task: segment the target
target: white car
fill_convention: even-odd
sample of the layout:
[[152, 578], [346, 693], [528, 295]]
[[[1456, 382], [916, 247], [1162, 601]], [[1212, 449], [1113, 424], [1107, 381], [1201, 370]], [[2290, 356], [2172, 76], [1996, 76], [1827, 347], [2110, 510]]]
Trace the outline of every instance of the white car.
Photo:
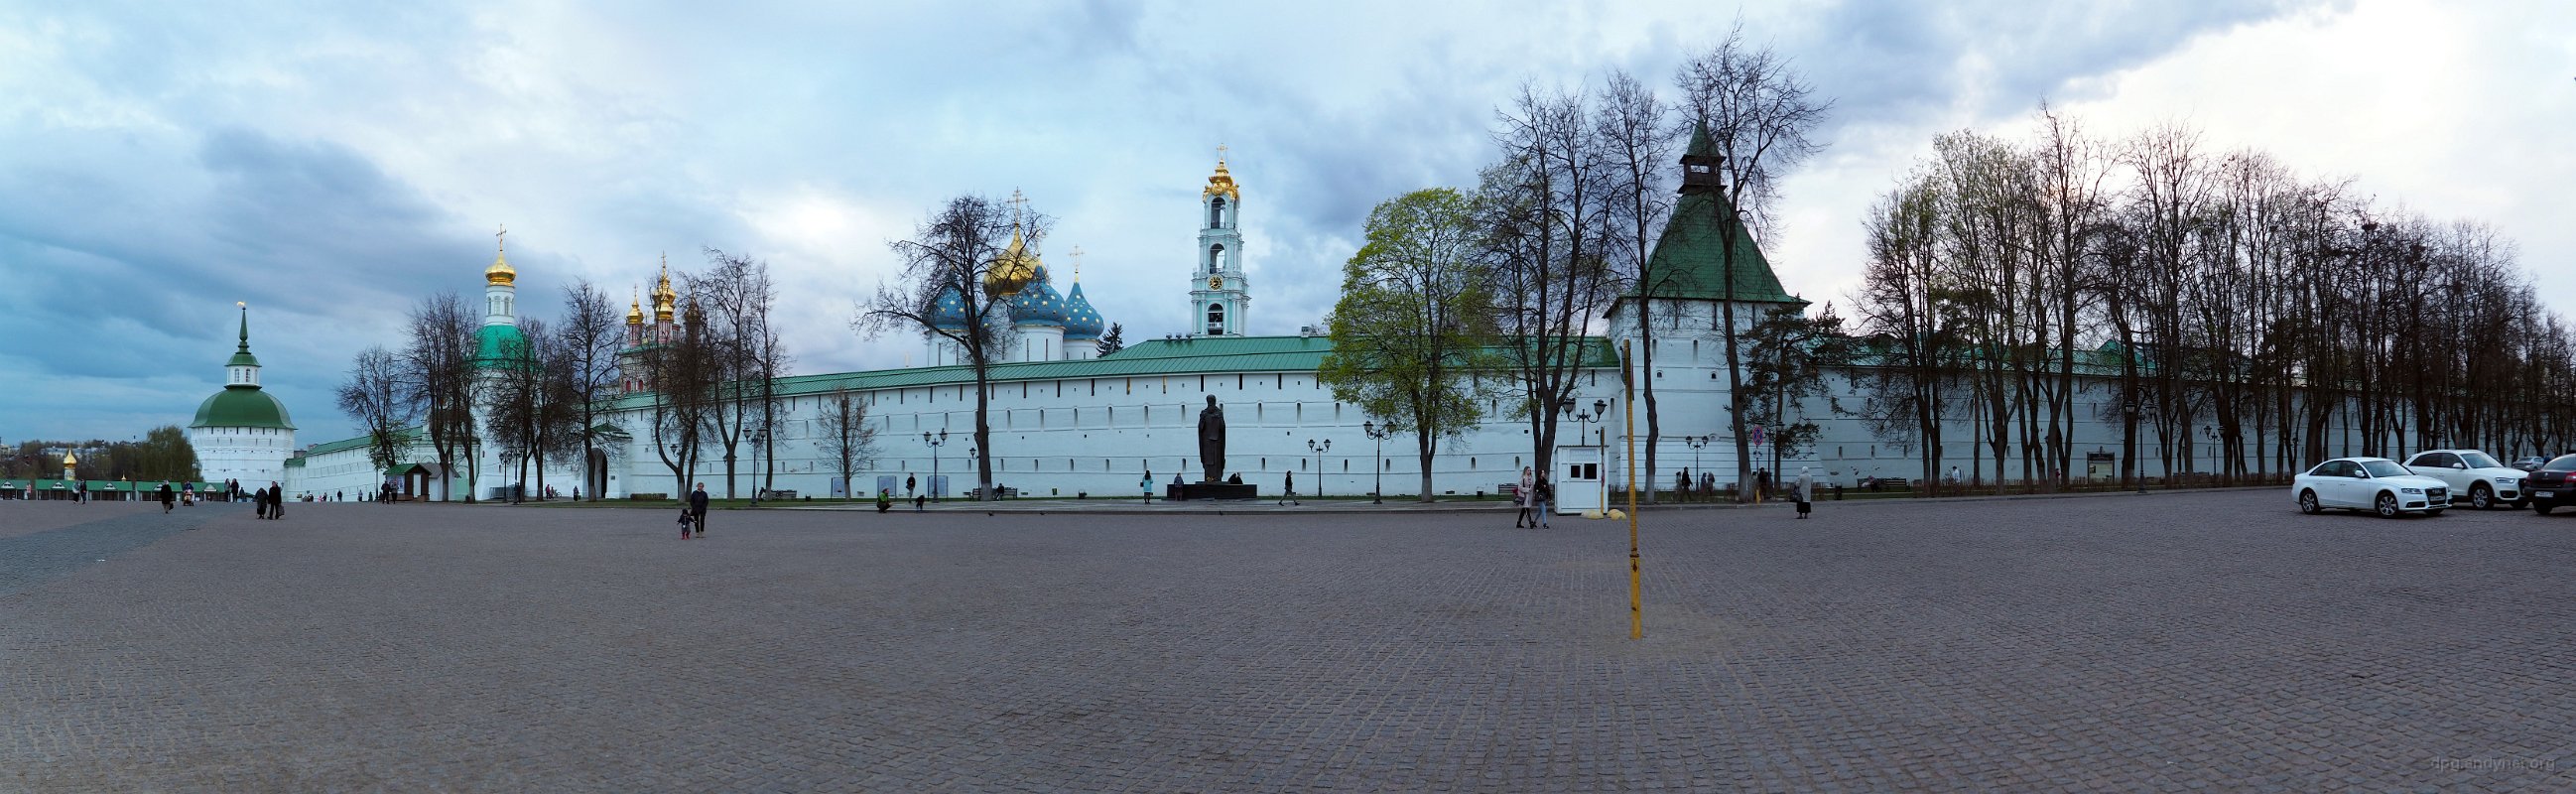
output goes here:
[[2479, 449], [2447, 449], [2421, 452], [2407, 460], [2404, 465], [2414, 474], [2444, 481], [2453, 495], [2465, 498], [2468, 506], [2483, 510], [2498, 506], [2521, 507], [2526, 500], [2523, 484], [2528, 472], [2502, 464]]
[[2294, 477], [2292, 491], [2303, 513], [2314, 514], [2328, 508], [2370, 510], [2390, 519], [2408, 512], [2421, 512], [2431, 517], [2450, 506], [2450, 487], [2441, 480], [2417, 475], [2393, 461], [2374, 456], [2330, 459]]

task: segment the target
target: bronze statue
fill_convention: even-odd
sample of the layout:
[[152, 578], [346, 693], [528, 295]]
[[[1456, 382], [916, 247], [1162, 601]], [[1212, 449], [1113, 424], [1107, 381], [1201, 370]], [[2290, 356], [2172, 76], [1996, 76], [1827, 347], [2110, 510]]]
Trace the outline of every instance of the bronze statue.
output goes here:
[[1198, 423], [1199, 455], [1203, 461], [1203, 483], [1218, 483], [1223, 481], [1226, 435], [1225, 420], [1221, 409], [1213, 395], [1207, 395], [1207, 407], [1200, 412]]

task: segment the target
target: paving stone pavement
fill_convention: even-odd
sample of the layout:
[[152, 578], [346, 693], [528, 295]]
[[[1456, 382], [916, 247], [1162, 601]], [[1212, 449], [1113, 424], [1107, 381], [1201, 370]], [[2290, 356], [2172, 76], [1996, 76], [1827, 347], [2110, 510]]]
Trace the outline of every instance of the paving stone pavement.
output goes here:
[[1628, 641], [1624, 524], [1566, 519], [1554, 531], [1512, 530], [1503, 513], [1209, 517], [717, 512], [706, 540], [680, 541], [663, 511], [356, 504], [300, 505], [281, 523], [218, 504], [181, 519], [137, 511], [7, 539], [62, 550], [126, 546], [88, 561], [0, 549], [0, 791], [2331, 791], [2576, 790], [2576, 605], [2568, 597], [2576, 517], [2456, 511], [2437, 518], [2303, 517], [2278, 493], [2233, 492], [2058, 500], [1821, 504], [1816, 521], [1769, 509], [1648, 513], [1645, 535], [1648, 639]]

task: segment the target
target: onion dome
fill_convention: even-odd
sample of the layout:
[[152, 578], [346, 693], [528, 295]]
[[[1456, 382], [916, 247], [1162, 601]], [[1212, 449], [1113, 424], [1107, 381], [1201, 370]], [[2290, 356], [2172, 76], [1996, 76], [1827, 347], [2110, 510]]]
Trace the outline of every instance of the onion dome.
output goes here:
[[1085, 297], [1082, 287], [1077, 280], [1065, 298], [1065, 337], [1068, 341], [1079, 340], [1087, 341], [1096, 340], [1105, 332], [1106, 322]]
[[626, 323], [629, 325], [641, 325], [643, 321], [643, 314], [640, 305], [640, 298], [630, 300], [630, 311], [626, 316]]
[[66, 453], [63, 459], [62, 463], [65, 468], [70, 468], [77, 465], [77, 460], [71, 450], [67, 449]]
[[1239, 201], [1239, 192], [1238, 185], [1231, 176], [1225, 161], [1220, 157], [1215, 167], [1214, 172], [1208, 179], [1208, 184], [1203, 190], [1203, 196], [1223, 195], [1229, 199]]
[[935, 300], [930, 312], [930, 321], [934, 327], [943, 330], [957, 330], [965, 328], [968, 322], [967, 308], [963, 299], [955, 288], [949, 288], [941, 292]]
[[676, 291], [672, 288], [667, 269], [667, 256], [663, 262], [661, 274], [656, 289], [651, 293], [655, 296], [654, 313], [657, 322], [667, 322], [673, 319], [677, 296]]
[[1037, 278], [1042, 266], [1040, 257], [1027, 250], [1019, 228], [1015, 225], [1011, 240], [1002, 254], [995, 259], [983, 278], [983, 285], [987, 293], [997, 298], [1007, 298], [1016, 294], [1031, 281]]
[[[486, 270], [487, 285], [501, 286], [512, 285], [515, 279], [515, 269], [505, 259], [505, 245], [496, 241], [496, 259]], [[502, 234], [507, 234], [504, 227]], [[495, 235], [499, 238], [503, 235]]]
[[1010, 300], [1011, 315], [1016, 324], [1027, 326], [1062, 326], [1065, 322], [1066, 301], [1051, 285], [1045, 268], [1040, 264], [1033, 269], [1033, 276]]

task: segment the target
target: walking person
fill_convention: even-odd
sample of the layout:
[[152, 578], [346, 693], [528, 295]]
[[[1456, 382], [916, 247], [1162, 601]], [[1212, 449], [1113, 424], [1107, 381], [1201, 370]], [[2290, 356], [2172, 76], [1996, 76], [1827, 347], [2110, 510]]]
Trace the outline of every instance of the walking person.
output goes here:
[[274, 520], [282, 519], [283, 502], [285, 501], [281, 485], [273, 481], [270, 486], [270, 502], [269, 519]]
[[905, 481], [905, 486], [908, 498], [913, 497], [917, 490], [917, 482], [914, 476], [907, 474]]
[[1802, 466], [1793, 486], [1793, 494], [1796, 504], [1796, 518], [1801, 519], [1810, 518], [1815, 480], [1811, 468]]
[[1553, 495], [1553, 488], [1545, 474], [1536, 477], [1533, 493], [1535, 500], [1538, 523], [1538, 528], [1549, 528], [1548, 518], [1552, 511]]
[[694, 525], [695, 536], [702, 538], [705, 530], [705, 518], [709, 501], [709, 497], [705, 489], [705, 484], [700, 482], [688, 497], [689, 513]]
[[252, 499], [255, 509], [255, 518], [264, 519], [268, 518], [267, 491], [264, 487], [256, 490], [252, 495]]
[[1154, 479], [1150, 469], [1146, 469], [1140, 482], [1140, 491], [1142, 492], [1144, 503], [1150, 505], [1151, 499], [1151, 491]]
[[1278, 505], [1284, 505], [1295, 501], [1294, 475], [1292, 470], [1284, 473], [1284, 490]]
[[165, 515], [170, 513], [174, 506], [174, 496], [173, 491], [169, 483], [165, 481], [158, 487], [158, 497], [164, 508]]
[[1517, 505], [1515, 528], [1521, 528], [1525, 526], [1536, 527], [1538, 522], [1531, 520], [1534, 494], [1534, 470], [1530, 467], [1524, 466], [1515, 490], [1515, 501]]

